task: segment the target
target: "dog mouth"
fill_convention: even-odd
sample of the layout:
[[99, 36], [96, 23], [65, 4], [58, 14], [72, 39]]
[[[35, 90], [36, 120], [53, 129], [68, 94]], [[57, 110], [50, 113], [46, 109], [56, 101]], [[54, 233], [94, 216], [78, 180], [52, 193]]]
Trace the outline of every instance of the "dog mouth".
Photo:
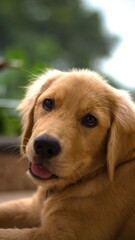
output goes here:
[[35, 178], [42, 180], [47, 180], [57, 178], [59, 178], [47, 168], [42, 164], [40, 163], [30, 163], [29, 171], [31, 175]]

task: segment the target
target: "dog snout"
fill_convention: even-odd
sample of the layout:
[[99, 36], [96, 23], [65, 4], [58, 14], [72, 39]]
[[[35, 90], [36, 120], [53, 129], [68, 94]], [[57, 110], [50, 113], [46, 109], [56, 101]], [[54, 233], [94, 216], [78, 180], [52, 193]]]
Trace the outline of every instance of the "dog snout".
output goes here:
[[40, 157], [42, 157], [42, 159], [48, 159], [52, 158], [56, 156], [60, 153], [61, 149], [61, 147], [59, 141], [55, 138], [51, 136], [47, 135], [43, 134], [45, 135], [42, 135], [36, 138], [34, 144], [34, 150], [36, 154]]

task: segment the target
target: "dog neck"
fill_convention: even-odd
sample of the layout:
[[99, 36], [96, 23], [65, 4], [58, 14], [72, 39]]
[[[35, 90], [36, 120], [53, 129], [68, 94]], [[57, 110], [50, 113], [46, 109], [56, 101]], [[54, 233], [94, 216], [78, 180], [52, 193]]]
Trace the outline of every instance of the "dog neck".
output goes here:
[[[116, 182], [116, 179], [119, 178], [119, 174], [121, 175], [124, 170], [127, 169], [127, 163], [129, 166], [129, 168], [131, 168], [130, 165], [131, 164], [135, 162], [135, 158], [129, 160], [119, 164], [115, 169], [115, 176], [113, 182], [110, 181], [109, 178], [107, 171], [107, 167], [105, 166], [103, 166], [91, 173], [71, 183], [66, 184], [68, 185], [64, 185], [61, 187], [53, 187], [48, 189], [45, 194], [46, 198], [52, 197], [58, 195], [58, 194], [62, 195], [63, 198], [65, 198], [65, 196], [72, 197], [83, 197], [94, 196], [98, 194], [109, 187], [111, 185]], [[68, 192], [68, 194], [65, 193]]]
[[[89, 190], [90, 188], [90, 187], [93, 183], [93, 181], [95, 185], [95, 183], [97, 178], [98, 178], [103, 175], [105, 175], [107, 179], [107, 175], [106, 166], [103, 166], [93, 172], [82, 177], [83, 178], [78, 179], [73, 182], [67, 183], [67, 185], [64, 184], [63, 186], [59, 187], [55, 187], [49, 188], [46, 192], [46, 198], [50, 197], [59, 193], [63, 193], [63, 195], [65, 191], [76, 193], [75, 192], [76, 189], [78, 191], [79, 188], [83, 187], [83, 190], [82, 188], [81, 193], [84, 192], [84, 185], [85, 187], [88, 183]], [[85, 192], [84, 195], [88, 195], [86, 190], [86, 194]], [[78, 193], [80, 194], [80, 189]], [[73, 187], [74, 189], [72, 192]], [[71, 195], [70, 193], [69, 195]], [[93, 190], [92, 191], [93, 193]]]

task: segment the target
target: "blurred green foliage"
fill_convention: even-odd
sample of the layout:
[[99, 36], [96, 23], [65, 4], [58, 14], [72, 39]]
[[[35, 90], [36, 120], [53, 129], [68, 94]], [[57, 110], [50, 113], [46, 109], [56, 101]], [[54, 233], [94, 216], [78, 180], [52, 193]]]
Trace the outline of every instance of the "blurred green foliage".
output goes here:
[[[23, 88], [32, 77], [41, 73], [46, 68], [52, 68], [65, 69], [74, 67], [75, 68], [86, 68], [88, 67], [97, 70], [99, 69], [98, 60], [109, 56], [110, 52], [117, 42], [118, 38], [105, 31], [102, 18], [100, 13], [92, 9], [88, 9], [83, 5], [83, 1], [75, 0], [26, 0], [1, 0], [0, 5], [0, 53], [8, 62], [17, 59], [23, 67], [17, 68], [3, 68], [0, 72], [0, 98], [11, 99], [20, 99], [23, 95]], [[17, 113], [10, 108], [6, 108], [0, 105], [0, 134], [19, 134], [19, 121], [17, 115]]]
[[[73, 67], [84, 67], [93, 66], [95, 60], [108, 55], [112, 47], [116, 41], [116, 37], [112, 36], [104, 31], [103, 22], [99, 13], [90, 9], [85, 9], [82, 4], [83, 2], [76, 0], [38, 0], [40, 1], [32, 0], [1, 0], [0, 14], [1, 22], [1, 27], [0, 31], [1, 37], [1, 46], [3, 50], [3, 53], [10, 57], [11, 57], [13, 53], [13, 57], [22, 57], [25, 62], [26, 63], [31, 65], [39, 63], [43, 63], [48, 66]], [[19, 52], [21, 48], [22, 52]]]

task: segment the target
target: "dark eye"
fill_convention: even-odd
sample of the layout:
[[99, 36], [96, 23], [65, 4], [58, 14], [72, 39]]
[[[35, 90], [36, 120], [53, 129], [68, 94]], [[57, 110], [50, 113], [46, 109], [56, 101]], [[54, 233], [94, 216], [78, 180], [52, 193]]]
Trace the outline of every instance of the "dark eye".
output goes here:
[[87, 114], [86, 115], [82, 117], [81, 122], [81, 123], [84, 127], [91, 128], [96, 127], [98, 123], [97, 118], [92, 115], [92, 114], [89, 113]]
[[45, 99], [42, 104], [43, 109], [45, 109], [47, 111], [52, 111], [54, 109], [55, 105], [54, 99]]

